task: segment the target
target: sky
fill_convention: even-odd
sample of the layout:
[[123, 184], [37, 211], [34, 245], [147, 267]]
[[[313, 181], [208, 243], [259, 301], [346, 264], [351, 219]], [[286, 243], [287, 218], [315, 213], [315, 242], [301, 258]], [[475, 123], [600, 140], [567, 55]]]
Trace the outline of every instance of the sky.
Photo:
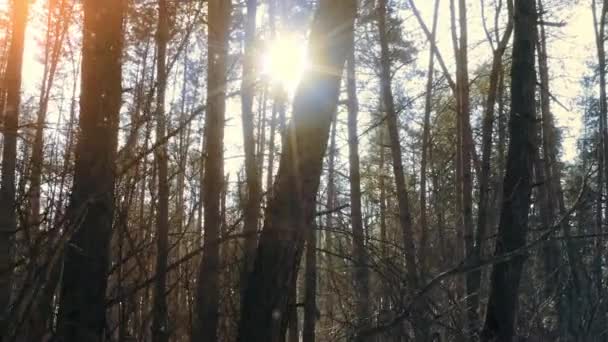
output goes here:
[[[595, 59], [594, 37], [590, 1], [586, 0], [551, 10], [552, 17], [547, 20], [565, 22], [564, 27], [548, 27], [548, 32], [551, 37], [548, 46], [550, 59], [551, 85], [552, 94], [563, 106], [553, 102], [552, 107], [559, 126], [564, 129], [563, 139], [563, 160], [572, 161], [576, 156], [576, 141], [581, 132], [583, 114], [576, 104], [577, 96], [582, 93], [581, 82], [582, 77], [589, 74], [587, 63]], [[41, 77], [42, 67], [36, 41], [42, 38], [44, 31], [40, 23], [28, 26], [23, 75], [23, 86], [25, 97], [36, 95]], [[481, 28], [481, 9], [478, 1], [469, 1], [468, 7], [469, 41], [469, 70], [473, 70], [492, 55]], [[448, 63], [448, 67], [453, 70], [453, 56], [449, 26], [448, 0], [442, 0], [438, 38], [438, 43], [442, 54]], [[404, 30], [421, 41], [423, 37], [415, 20], [404, 10], [405, 21]], [[431, 23], [433, 0], [417, 0], [416, 3], [429, 27]], [[241, 146], [240, 135], [240, 123], [235, 123], [228, 130], [233, 130], [235, 134], [228, 134], [226, 143]], [[427, 48], [421, 46], [415, 68], [425, 71], [427, 60]], [[486, 17], [493, 18], [493, 0], [486, 0]], [[36, 0], [32, 9], [32, 13], [40, 13], [43, 1]], [[238, 113], [238, 104], [229, 104], [229, 111]], [[6, 8], [8, 0], [0, 0], [0, 7]]]
[[[555, 116], [559, 127], [563, 129], [563, 151], [562, 160], [567, 161], [573, 161], [577, 154], [577, 140], [581, 133], [583, 113], [581, 108], [576, 107], [577, 98], [582, 92], [581, 81], [583, 76], [591, 74], [586, 63], [597, 59], [594, 38], [593, 20], [590, 0], [579, 1], [577, 5], [571, 0], [567, 6], [556, 8], [549, 5], [550, 1], [545, 0], [546, 8], [549, 12], [549, 17], [544, 20], [551, 22], [565, 22], [564, 27], [546, 27], [549, 36], [548, 47], [551, 93], [564, 107], [559, 105], [553, 101], [551, 109]], [[475, 67], [488, 60], [491, 55], [491, 51], [482, 29], [481, 8], [478, 1], [468, 1], [469, 65], [469, 70], [473, 71]], [[438, 44], [444, 57], [453, 71], [453, 56], [450, 30], [449, 25], [449, 1], [442, 0], [440, 20], [438, 31]], [[432, 19], [433, 1], [429, 0], [414, 0], [423, 15], [429, 28]], [[486, 5], [486, 17], [491, 22], [487, 25], [492, 28], [494, 0], [484, 0]], [[426, 62], [426, 54], [423, 55], [421, 68]]]

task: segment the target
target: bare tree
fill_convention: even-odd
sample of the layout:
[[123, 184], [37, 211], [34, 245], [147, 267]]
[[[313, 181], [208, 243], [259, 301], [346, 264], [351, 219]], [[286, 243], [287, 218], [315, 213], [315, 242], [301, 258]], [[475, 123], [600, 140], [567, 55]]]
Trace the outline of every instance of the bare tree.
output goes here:
[[105, 294], [114, 208], [115, 161], [122, 88], [121, 84], [122, 26], [124, 3], [119, 0], [100, 1], [84, 0], [84, 21], [80, 110], [80, 132], [76, 146], [74, 180], [69, 211], [69, 230], [72, 234], [65, 250], [63, 275], [61, 287], [58, 333], [59, 340], [64, 342], [89, 341], [102, 341], [105, 327]]
[[532, 169], [536, 132], [536, 108], [535, 97], [536, 81], [535, 58], [536, 6], [535, 1], [516, 0], [514, 8], [514, 40], [511, 76], [512, 80], [511, 95], [510, 139], [504, 183], [504, 194], [495, 252], [496, 257], [508, 253], [516, 253], [516, 255], [503, 262], [495, 264], [492, 270], [490, 293], [485, 322], [481, 337], [482, 341], [494, 341], [509, 342], [513, 340], [515, 319], [518, 306], [519, 285], [525, 257], [519, 250], [525, 246], [528, 226], [528, 214], [530, 203]]
[[352, 40], [353, 28], [356, 11], [356, 2], [352, 0], [324, 0], [319, 3], [311, 31], [310, 52], [311, 64], [315, 66], [301, 82], [296, 93], [293, 108], [293, 117], [288, 130], [272, 197], [269, 204], [253, 271], [250, 276], [245, 294], [239, 326], [238, 341], [262, 341], [277, 342], [283, 339], [287, 325], [286, 315], [289, 298], [289, 290], [294, 284], [307, 232], [311, 227], [317, 191], [332, 118], [336, 110], [342, 71]]
[[218, 341], [220, 250], [220, 232], [222, 221], [220, 203], [222, 195], [224, 179], [223, 174], [223, 146], [226, 103], [227, 61], [229, 31], [232, 6], [231, 1], [213, 0], [209, 2], [208, 27], [208, 58], [207, 102], [205, 128], [206, 145], [205, 150], [206, 155], [203, 185], [204, 197], [204, 248], [198, 276], [196, 295], [197, 299], [195, 329], [193, 341]]
[[5, 101], [1, 109], [4, 124], [3, 133], [2, 173], [0, 184], [0, 335], [4, 335], [4, 324], [11, 296], [13, 268], [13, 243], [14, 235], [17, 231], [15, 190], [16, 186], [15, 172], [17, 153], [17, 139], [21, 98], [21, 72], [23, 60], [24, 41], [28, 12], [28, 1], [12, 1], [12, 29], [6, 67], [6, 71], [0, 92]]
[[166, 296], [167, 268], [169, 245], [169, 189], [167, 144], [164, 140], [166, 133], [165, 102], [167, 83], [167, 68], [166, 64], [167, 46], [169, 38], [169, 16], [166, 0], [158, 0], [158, 23], [156, 35], [157, 52], [156, 61], [157, 83], [156, 108], [156, 137], [159, 142], [155, 155], [157, 171], [158, 199], [156, 222], [156, 244], [157, 248], [156, 269], [156, 279], [154, 288], [152, 334], [153, 342], [168, 342], [169, 335], [167, 300]]

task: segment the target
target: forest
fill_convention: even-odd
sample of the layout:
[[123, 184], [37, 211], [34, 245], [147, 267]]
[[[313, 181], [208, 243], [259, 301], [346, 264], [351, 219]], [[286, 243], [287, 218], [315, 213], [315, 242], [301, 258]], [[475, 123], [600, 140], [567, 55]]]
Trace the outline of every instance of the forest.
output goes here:
[[0, 342], [408, 342], [481, 342], [608, 342], [608, 135], [607, 64], [608, 0], [0, 0]]

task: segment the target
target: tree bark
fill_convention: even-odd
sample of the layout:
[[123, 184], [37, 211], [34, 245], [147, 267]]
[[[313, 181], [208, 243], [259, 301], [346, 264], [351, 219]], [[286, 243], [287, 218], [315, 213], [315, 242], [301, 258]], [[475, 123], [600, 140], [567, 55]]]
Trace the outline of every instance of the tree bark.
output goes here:
[[[499, 92], [500, 78], [503, 67], [503, 57], [513, 31], [512, 8], [512, 1], [507, 1], [509, 19], [508, 19], [506, 28], [496, 48], [493, 53], [492, 66], [490, 74], [490, 81], [484, 114], [482, 124], [482, 162], [481, 173], [479, 181], [479, 189], [477, 227], [477, 232], [475, 238], [475, 244], [470, 262], [473, 264], [480, 262], [483, 250], [483, 245], [486, 238], [486, 233], [489, 222], [490, 210], [493, 210], [490, 194], [491, 167], [492, 149], [492, 138], [495, 116], [495, 106], [498, 98], [503, 95]], [[481, 281], [482, 271], [479, 269], [471, 272], [469, 284], [470, 295], [475, 297], [470, 301], [472, 306], [469, 310], [479, 310], [479, 292], [481, 285]], [[476, 315], [472, 317], [479, 317], [478, 313]], [[479, 322], [472, 322], [476, 324]]]
[[420, 221], [421, 237], [419, 251], [419, 260], [421, 267], [421, 278], [425, 278], [426, 269], [428, 265], [426, 264], [428, 233], [427, 210], [427, 167], [430, 147], [431, 123], [433, 81], [435, 54], [433, 47], [436, 34], [439, 11], [440, 0], [435, 0], [432, 28], [430, 37], [433, 42], [429, 51], [429, 61], [427, 73], [427, 79], [425, 101], [425, 109], [423, 130], [420, 175]]
[[211, 0], [207, 3], [209, 7], [208, 24], [208, 48], [207, 113], [204, 132], [206, 141], [206, 155], [203, 185], [204, 194], [204, 238], [203, 253], [198, 276], [196, 297], [197, 303], [193, 340], [198, 342], [205, 341], [214, 342], [218, 340], [219, 303], [220, 246], [219, 241], [222, 222], [220, 203], [222, 194], [224, 180], [223, 173], [223, 146], [226, 104], [226, 95], [225, 90], [227, 79], [227, 58], [231, 11], [232, 7], [231, 1], [219, 0]]
[[156, 260], [156, 278], [154, 286], [154, 293], [152, 317], [152, 342], [167, 342], [169, 338], [168, 313], [166, 293], [168, 252], [169, 252], [169, 188], [167, 142], [163, 143], [166, 133], [165, 98], [167, 83], [167, 70], [166, 63], [167, 47], [169, 36], [169, 20], [166, 0], [158, 0], [158, 23], [156, 35], [157, 51], [157, 63], [156, 67], [157, 77], [156, 120], [156, 138], [160, 143], [155, 153], [157, 171], [158, 199], [157, 205], [156, 238], [157, 255]]
[[378, 31], [379, 29], [381, 48], [381, 88], [383, 109], [386, 113], [393, 164], [393, 171], [396, 185], [397, 197], [399, 209], [399, 221], [403, 236], [404, 249], [408, 280], [412, 288], [417, 288], [419, 284], [413, 229], [413, 225], [407, 188], [406, 188], [402, 157], [399, 133], [397, 114], [393, 98], [391, 80], [391, 65], [389, 57], [389, 48], [386, 23], [387, 10], [386, 5], [386, 0], [379, 0]]
[[514, 40], [511, 76], [512, 80], [511, 93], [510, 141], [504, 183], [504, 195], [496, 245], [495, 255], [500, 256], [506, 253], [517, 253], [509, 259], [494, 266], [492, 271], [490, 293], [484, 328], [482, 332], [482, 341], [490, 341], [511, 342], [515, 332], [515, 317], [517, 312], [519, 284], [525, 258], [524, 251], [518, 250], [525, 246], [528, 224], [528, 214], [530, 203], [532, 168], [535, 144], [535, 126], [536, 118], [535, 95], [536, 80], [535, 63], [535, 47], [536, 5], [534, 0], [516, 0], [514, 10]]
[[592, 0], [592, 7], [596, 45], [598, 61], [599, 85], [599, 93], [600, 97], [599, 102], [600, 111], [599, 124], [599, 143], [597, 147], [598, 171], [597, 180], [596, 221], [596, 231], [598, 238], [596, 239], [593, 272], [595, 278], [595, 282], [598, 286], [597, 289], [598, 295], [603, 292], [601, 279], [603, 279], [602, 270], [603, 240], [599, 237], [603, 232], [603, 218], [602, 213], [604, 209], [603, 200], [604, 193], [608, 188], [608, 167], [606, 167], [608, 149], [606, 146], [608, 143], [608, 129], [607, 125], [608, 115], [608, 108], [606, 86], [606, 63], [605, 40], [605, 31], [607, 8], [607, 2], [603, 0], [598, 19], [596, 7], [596, 1]]
[[304, 307], [303, 336], [303, 342], [315, 342], [315, 330], [317, 318], [317, 302], [316, 298], [317, 292], [317, 233], [315, 227], [312, 225], [307, 234], [305, 258], [306, 267], [305, 270], [305, 284]]
[[332, 118], [337, 107], [342, 69], [351, 45], [356, 8], [355, 0], [321, 0], [312, 27], [310, 44], [311, 64], [319, 67], [310, 70], [307, 76], [300, 84], [295, 96], [292, 121], [285, 140], [278, 173], [274, 187], [274, 194], [269, 204], [253, 270], [250, 276], [244, 299], [239, 327], [238, 342], [259, 341], [278, 342], [285, 336], [289, 288], [293, 286], [307, 232], [311, 227], [317, 191]]
[[103, 340], [105, 324], [105, 292], [107, 284], [107, 270], [109, 262], [109, 248], [112, 232], [116, 152], [121, 101], [121, 75], [123, 2], [119, 0], [98, 1], [94, 0], [85, 0], [83, 5], [84, 11], [84, 22], [80, 111], [80, 132], [75, 154], [75, 167], [71, 203], [68, 209], [69, 224], [67, 228], [72, 234], [65, 250], [63, 275], [61, 288], [58, 333], [59, 341], [66, 342], [89, 341], [95, 342]]
[[[386, 20], [388, 15], [386, 0], [379, 0], [378, 7], [378, 29], [380, 40], [381, 53], [380, 54], [381, 72], [380, 76], [382, 103], [386, 115], [391, 151], [393, 171], [395, 182], [399, 212], [399, 224], [402, 231], [402, 236], [405, 259], [406, 277], [409, 287], [413, 289], [419, 288], [420, 284], [419, 272], [416, 261], [416, 249], [414, 241], [413, 224], [409, 200], [409, 196], [405, 181], [398, 123], [398, 119], [393, 97], [391, 79], [391, 65], [389, 54], [388, 30]], [[415, 307], [417, 319], [413, 322], [415, 335], [417, 340], [424, 341], [428, 334], [428, 328], [422, 317], [422, 298], [418, 298]]]
[[0, 335], [4, 335], [4, 323], [9, 306], [11, 295], [13, 271], [13, 247], [14, 235], [17, 231], [15, 190], [16, 186], [15, 174], [17, 153], [17, 140], [21, 93], [22, 68], [25, 32], [28, 14], [29, 1], [13, 1], [11, 18], [12, 24], [12, 30], [5, 75], [0, 91], [5, 100], [2, 110], [2, 118], [4, 123], [3, 132], [2, 173], [0, 183]]
[[[244, 212], [244, 229], [245, 239], [243, 272], [241, 278], [241, 291], [243, 294], [247, 284], [247, 276], [252, 270], [255, 257], [255, 250], [257, 243], [257, 234], [261, 195], [260, 178], [258, 174], [258, 163], [256, 160], [256, 144], [254, 134], [254, 119], [252, 109], [254, 97], [254, 70], [255, 58], [253, 49], [254, 45], [256, 26], [257, 0], [247, 0], [246, 4], [247, 8], [247, 15], [245, 29], [245, 51], [241, 90], [242, 116], [242, 124], [245, 155], [245, 167], [247, 190], [247, 197]], [[263, 144], [259, 147], [263, 150]]]
[[[354, 279], [356, 302], [356, 310], [358, 322], [357, 327], [362, 330], [369, 328], [372, 322], [370, 306], [370, 280], [368, 264], [369, 262], [365, 244], [365, 234], [363, 224], [362, 212], [360, 163], [359, 148], [358, 123], [359, 104], [357, 93], [356, 66], [354, 40], [352, 43], [353, 47], [348, 58], [347, 65], [347, 87], [348, 99], [347, 103], [348, 117], [349, 168], [351, 208], [351, 221], [353, 237]], [[360, 342], [366, 341], [363, 337]]]

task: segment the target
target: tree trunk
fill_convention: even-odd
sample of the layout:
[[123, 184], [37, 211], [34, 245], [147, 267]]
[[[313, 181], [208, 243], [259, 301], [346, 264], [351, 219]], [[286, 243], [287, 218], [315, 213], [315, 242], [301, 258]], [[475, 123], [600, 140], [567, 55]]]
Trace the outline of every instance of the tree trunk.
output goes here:
[[16, 166], [18, 125], [21, 97], [21, 85], [24, 42], [25, 32], [28, 14], [28, 1], [13, 1], [11, 20], [13, 24], [5, 76], [0, 89], [1, 96], [5, 96], [5, 102], [2, 110], [4, 126], [3, 135], [2, 173], [0, 183], [0, 335], [4, 335], [4, 323], [9, 306], [12, 287], [13, 265], [13, 243], [14, 235], [17, 231], [15, 190], [16, 186], [15, 171]]
[[386, 22], [387, 11], [386, 4], [386, 0], [379, 0], [379, 4], [378, 27], [380, 35], [381, 47], [381, 87], [383, 108], [386, 113], [393, 164], [393, 170], [395, 181], [399, 211], [399, 221], [403, 236], [404, 249], [408, 280], [412, 288], [417, 288], [419, 284], [416, 263], [413, 227], [408, 193], [405, 182], [399, 133], [398, 120], [393, 98], [391, 80], [391, 67], [389, 55], [389, 49]]
[[[431, 47], [429, 50], [429, 61], [427, 73], [427, 79], [425, 101], [425, 109], [423, 130], [420, 175], [420, 223], [421, 237], [419, 255], [419, 260], [421, 267], [421, 278], [425, 278], [427, 266], [426, 261], [428, 238], [427, 205], [427, 168], [430, 145], [431, 123], [433, 81], [435, 54], [433, 47], [434, 43], [430, 43]], [[438, 18], [440, 0], [435, 0], [434, 11], [431, 35], [431, 40], [435, 40]]]
[[[392, 160], [393, 171], [395, 182], [399, 212], [399, 224], [402, 231], [402, 235], [406, 269], [406, 277], [409, 288], [416, 289], [420, 286], [419, 275], [416, 262], [416, 249], [414, 241], [413, 225], [408, 192], [405, 181], [397, 115], [393, 98], [391, 80], [391, 64], [389, 54], [388, 29], [386, 24], [387, 14], [386, 0], [379, 0], [378, 15], [378, 27], [381, 49], [380, 61], [381, 65], [381, 91], [383, 108], [386, 114]], [[421, 317], [422, 301], [417, 300], [414, 310], [418, 311], [415, 315], [419, 317], [413, 323], [417, 340], [424, 341], [428, 332], [428, 328]]]
[[[481, 173], [479, 181], [479, 187], [477, 231], [474, 248], [470, 262], [474, 265], [480, 262], [482, 255], [484, 242], [486, 238], [486, 233], [489, 222], [490, 210], [494, 210], [490, 198], [491, 163], [492, 153], [492, 136], [494, 124], [496, 102], [498, 97], [503, 95], [499, 92], [500, 78], [503, 67], [503, 56], [511, 37], [513, 28], [512, 13], [512, 2], [508, 0], [508, 22], [502, 37], [493, 53], [492, 67], [490, 75], [490, 81], [484, 114], [482, 124], [482, 158]], [[480, 268], [471, 272], [469, 284], [468, 285], [470, 294], [476, 297], [471, 301], [474, 306], [468, 309], [477, 311], [475, 318], [479, 316], [479, 291], [481, 287], [481, 280], [482, 272]], [[470, 322], [476, 324], [479, 322]]]
[[168, 313], [166, 293], [167, 269], [169, 246], [169, 188], [167, 142], [163, 143], [166, 133], [165, 98], [167, 83], [167, 69], [166, 65], [167, 45], [169, 37], [169, 21], [166, 0], [158, 0], [158, 25], [156, 34], [157, 50], [157, 63], [156, 67], [157, 77], [156, 122], [156, 139], [160, 144], [155, 152], [157, 172], [158, 197], [157, 208], [156, 235], [157, 256], [156, 261], [156, 277], [154, 287], [154, 297], [152, 317], [152, 342], [167, 342], [169, 338]]
[[306, 265], [305, 272], [305, 284], [304, 307], [303, 336], [303, 342], [315, 342], [315, 330], [317, 318], [317, 303], [316, 299], [317, 291], [317, 240], [316, 238], [317, 234], [315, 226], [311, 226], [307, 234], [305, 261]]
[[299, 342], [299, 331], [298, 310], [297, 306], [298, 302], [298, 294], [297, 277], [294, 282], [294, 286], [290, 290], [290, 298], [289, 309], [288, 316], [289, 314], [288, 323], [288, 337], [287, 341], [292, 342]]
[[[247, 190], [247, 198], [244, 210], [244, 232], [245, 236], [244, 259], [245, 264], [241, 278], [241, 291], [243, 294], [247, 284], [247, 275], [251, 272], [255, 258], [255, 250], [257, 242], [257, 232], [260, 206], [261, 194], [260, 178], [258, 174], [258, 163], [256, 160], [256, 144], [254, 134], [254, 120], [252, 108], [253, 104], [255, 85], [254, 66], [255, 62], [254, 49], [256, 25], [257, 0], [247, 0], [247, 15], [245, 29], [245, 53], [241, 88], [242, 120], [243, 137], [245, 153], [245, 166]], [[259, 148], [263, 151], [264, 146], [262, 144]]]
[[[370, 327], [372, 322], [370, 306], [370, 280], [368, 264], [369, 262], [365, 244], [365, 236], [363, 224], [361, 198], [361, 183], [358, 128], [358, 118], [359, 108], [357, 92], [355, 48], [353, 40], [353, 48], [350, 53], [347, 65], [347, 85], [348, 99], [347, 103], [348, 117], [349, 168], [351, 208], [351, 220], [353, 239], [354, 276], [354, 280], [357, 320], [358, 320], [357, 329], [364, 330]], [[365, 342], [365, 339], [360, 339], [360, 342]]]
[[597, 147], [598, 170], [596, 210], [596, 226], [598, 237], [595, 245], [594, 268], [593, 273], [595, 278], [595, 282], [598, 286], [596, 290], [600, 296], [603, 291], [602, 284], [603, 275], [602, 271], [603, 245], [601, 235], [603, 232], [603, 220], [602, 213], [604, 209], [603, 202], [603, 195], [605, 190], [608, 190], [608, 177], [606, 174], [608, 170], [606, 166], [608, 149], [606, 146], [608, 143], [608, 129], [607, 125], [608, 107], [606, 89], [606, 67], [605, 38], [606, 10], [608, 10], [606, 1], [602, 1], [602, 5], [599, 20], [596, 11], [596, 1], [592, 0], [592, 5], [598, 63], [599, 83], [599, 93], [600, 97], [599, 102], [600, 111], [599, 116], [599, 143]]
[[67, 228], [72, 234], [65, 251], [58, 326], [58, 337], [61, 342], [102, 341], [105, 324], [105, 292], [107, 284], [107, 270], [109, 262], [109, 248], [112, 232], [116, 152], [121, 101], [121, 74], [123, 2], [119, 0], [98, 1], [85, 0], [83, 5], [84, 11], [84, 22], [80, 111], [80, 133], [75, 154], [75, 167], [71, 203], [68, 209], [69, 224]]
[[225, 87], [227, 80], [227, 58], [231, 11], [232, 7], [231, 1], [219, 0], [210, 0], [208, 4], [209, 8], [208, 23], [208, 49], [207, 112], [204, 132], [206, 141], [206, 157], [203, 185], [204, 195], [204, 245], [197, 283], [197, 316], [194, 327], [194, 341], [199, 342], [205, 341], [214, 342], [218, 340], [219, 303], [220, 246], [219, 241], [222, 222], [220, 203], [224, 180], [223, 173], [223, 145], [226, 103]]
[[312, 26], [310, 47], [312, 64], [320, 67], [312, 69], [301, 83], [295, 95], [293, 117], [286, 139], [274, 188], [274, 194], [269, 204], [253, 270], [248, 281], [239, 327], [238, 342], [256, 341], [278, 342], [285, 336], [289, 288], [293, 286], [307, 232], [311, 227], [324, 154], [326, 149], [331, 121], [337, 106], [342, 69], [351, 45], [356, 8], [355, 0], [321, 0]]
[[[40, 222], [40, 191], [43, 160], [44, 129], [49, 100], [51, 90], [53, 86], [57, 68], [61, 55], [63, 43], [69, 26], [71, 15], [71, 6], [66, 0], [58, 4], [49, 3], [46, 40], [45, 45], [44, 70], [42, 83], [40, 89], [40, 95], [35, 134], [30, 162], [30, 187], [28, 193], [29, 206], [28, 229], [37, 226]], [[53, 18], [57, 19], [62, 18], [58, 24], [53, 24]], [[54, 11], [59, 11], [57, 18], [55, 18]], [[54, 8], [58, 5], [58, 9]]]
[[504, 183], [504, 195], [496, 245], [495, 256], [512, 253], [507, 260], [495, 264], [492, 271], [490, 293], [484, 328], [482, 332], [482, 341], [512, 342], [515, 330], [515, 320], [518, 304], [518, 290], [525, 257], [524, 252], [519, 250], [525, 246], [526, 240], [531, 189], [532, 167], [534, 153], [536, 112], [535, 101], [536, 76], [535, 69], [535, 41], [536, 9], [535, 2], [530, 0], [516, 0], [514, 15], [514, 40], [511, 76], [512, 80], [511, 93], [510, 141]]

